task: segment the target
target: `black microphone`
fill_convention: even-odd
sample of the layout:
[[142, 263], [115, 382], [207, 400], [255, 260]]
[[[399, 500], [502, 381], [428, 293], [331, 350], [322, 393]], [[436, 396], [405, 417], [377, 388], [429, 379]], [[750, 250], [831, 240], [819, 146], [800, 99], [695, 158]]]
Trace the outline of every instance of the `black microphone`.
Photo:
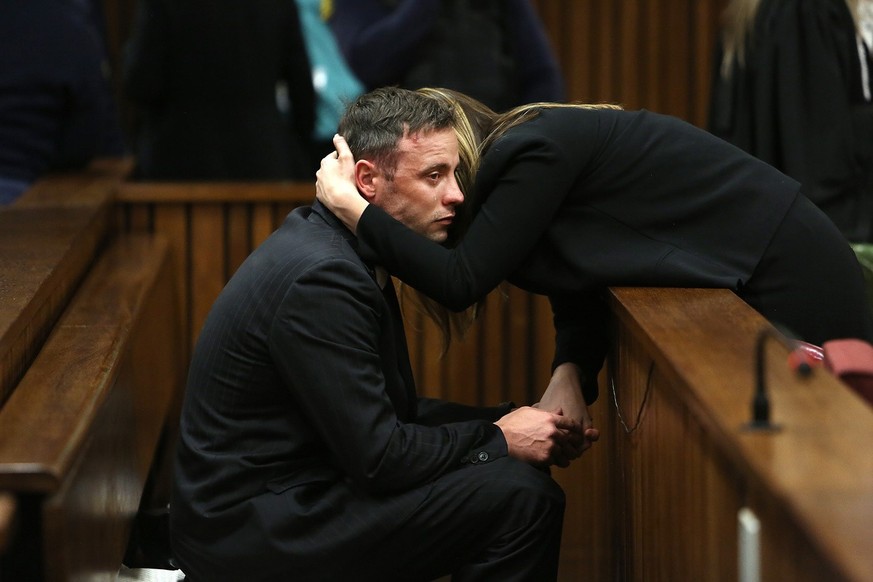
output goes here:
[[756, 343], [756, 387], [751, 406], [752, 420], [746, 424], [746, 428], [757, 430], [779, 430], [779, 426], [772, 423], [770, 419], [770, 402], [766, 387], [765, 358], [764, 349], [768, 340], [775, 339], [789, 350], [788, 363], [789, 367], [802, 378], [811, 375], [813, 357], [806, 351], [801, 343], [785, 328], [781, 326], [781, 330], [771, 325], [766, 325], [759, 331]]

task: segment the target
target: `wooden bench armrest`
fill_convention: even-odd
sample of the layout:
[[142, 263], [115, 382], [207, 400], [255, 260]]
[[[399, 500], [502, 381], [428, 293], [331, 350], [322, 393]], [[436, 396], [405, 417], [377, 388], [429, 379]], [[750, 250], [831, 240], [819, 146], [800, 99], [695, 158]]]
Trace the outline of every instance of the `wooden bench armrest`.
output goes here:
[[[160, 377], [166, 366], [178, 371], [181, 365], [169, 351], [179, 349], [163, 335], [165, 330], [175, 328], [177, 320], [166, 308], [175, 304], [166, 240], [148, 235], [124, 235], [112, 244], [89, 273], [31, 366], [0, 412], [0, 488], [12, 491], [52, 493], [58, 489], [86, 441], [92, 436], [92, 428], [123, 367], [131, 364], [126, 356], [132, 349], [140, 352], [136, 377], [144, 382], [155, 381], [148, 400], [122, 404], [145, 409], [153, 418], [150, 426], [130, 426], [129, 430], [145, 431], [151, 447], [155, 447], [176, 379]], [[132, 342], [133, 327], [145, 330], [144, 336], [156, 345], [143, 346]]]

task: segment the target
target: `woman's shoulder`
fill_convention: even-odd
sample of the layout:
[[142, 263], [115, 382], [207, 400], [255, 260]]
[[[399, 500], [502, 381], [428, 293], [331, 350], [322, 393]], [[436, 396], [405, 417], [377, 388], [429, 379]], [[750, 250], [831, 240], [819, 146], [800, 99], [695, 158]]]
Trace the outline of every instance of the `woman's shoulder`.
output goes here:
[[635, 115], [622, 110], [602, 108], [602, 109], [566, 106], [543, 108], [535, 117], [510, 129], [496, 141], [485, 157], [504, 157], [516, 155], [524, 151], [552, 152], [569, 154], [582, 153], [609, 139], [615, 128], [629, 122]]

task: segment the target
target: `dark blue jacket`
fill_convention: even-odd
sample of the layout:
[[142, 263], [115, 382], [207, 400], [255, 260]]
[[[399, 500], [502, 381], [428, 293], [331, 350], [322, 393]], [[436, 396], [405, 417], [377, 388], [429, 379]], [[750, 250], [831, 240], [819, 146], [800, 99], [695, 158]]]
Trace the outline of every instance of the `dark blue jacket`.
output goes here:
[[0, 20], [0, 178], [28, 183], [51, 170], [81, 167], [95, 157], [122, 153], [121, 133], [109, 84], [105, 45], [95, 16], [89, 9], [90, 2], [75, 2], [63, 0], [4, 0]]

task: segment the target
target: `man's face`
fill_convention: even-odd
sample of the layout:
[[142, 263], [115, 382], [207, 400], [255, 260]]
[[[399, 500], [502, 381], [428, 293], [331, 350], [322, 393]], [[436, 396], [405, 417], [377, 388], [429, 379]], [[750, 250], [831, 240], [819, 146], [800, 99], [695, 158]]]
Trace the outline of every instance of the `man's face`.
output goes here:
[[398, 143], [397, 165], [393, 180], [388, 180], [382, 172], [374, 182], [375, 191], [373, 201], [390, 215], [410, 228], [436, 242], [444, 242], [447, 237], [447, 231], [455, 216], [455, 208], [465, 199], [454, 176], [459, 163], [457, 139], [452, 129], [422, 132], [405, 136]]

